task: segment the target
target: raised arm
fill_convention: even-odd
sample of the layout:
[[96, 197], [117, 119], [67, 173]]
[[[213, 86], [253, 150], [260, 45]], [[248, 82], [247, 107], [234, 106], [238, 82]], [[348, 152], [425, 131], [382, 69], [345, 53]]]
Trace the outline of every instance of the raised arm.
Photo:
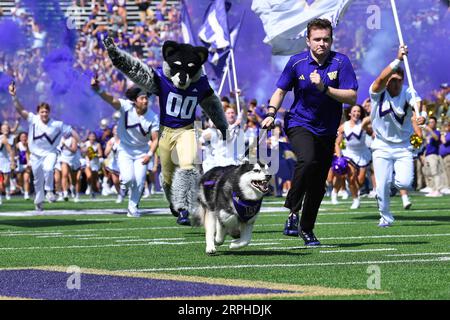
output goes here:
[[112, 106], [115, 110], [119, 110], [121, 106], [120, 101], [107, 92], [100, 88], [99, 82], [97, 76], [95, 76], [95, 77], [91, 79], [91, 86], [94, 91], [106, 102]]
[[384, 90], [389, 79], [399, 65], [401, 60], [402, 62], [403, 60], [403, 56], [408, 54], [407, 46], [400, 46], [397, 54], [397, 58], [387, 66], [385, 67], [381, 73], [372, 84], [372, 92], [377, 93], [378, 93]]
[[154, 71], [143, 62], [133, 57], [126, 52], [120, 49], [115, 45], [114, 41], [111, 37], [107, 37], [103, 42], [105, 47], [112, 62], [114, 66], [118, 68], [121, 71], [137, 85], [146, 90], [153, 93], [157, 91], [157, 86], [154, 80]]
[[16, 88], [14, 80], [8, 87], [9, 93], [11, 96], [13, 100], [14, 106], [19, 115], [26, 120], [28, 119], [28, 116], [29, 112], [25, 110], [23, 106], [18, 99], [16, 95]]

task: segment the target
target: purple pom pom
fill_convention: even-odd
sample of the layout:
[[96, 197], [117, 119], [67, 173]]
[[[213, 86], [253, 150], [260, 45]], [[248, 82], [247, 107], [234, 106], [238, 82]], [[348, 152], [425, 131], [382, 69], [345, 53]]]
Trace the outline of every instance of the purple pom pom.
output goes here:
[[335, 174], [342, 175], [346, 174], [348, 171], [348, 165], [349, 167], [348, 160], [344, 157], [334, 157], [332, 163], [332, 169]]

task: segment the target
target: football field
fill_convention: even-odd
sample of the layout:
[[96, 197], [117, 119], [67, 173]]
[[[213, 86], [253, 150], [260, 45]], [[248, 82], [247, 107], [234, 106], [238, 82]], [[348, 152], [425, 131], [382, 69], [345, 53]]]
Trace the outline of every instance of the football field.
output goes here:
[[392, 209], [396, 220], [392, 228], [377, 228], [378, 216], [375, 199], [362, 198], [361, 209], [350, 211], [351, 200], [343, 201], [334, 206], [325, 198], [320, 210], [315, 232], [323, 246], [307, 249], [298, 238], [284, 236], [282, 232], [287, 213], [283, 206], [283, 198], [267, 197], [256, 222], [251, 245], [238, 251], [229, 250], [230, 237], [214, 256], [208, 256], [205, 252], [204, 229], [176, 225], [174, 217], [168, 212], [163, 195], [154, 195], [142, 201], [141, 208], [145, 214], [140, 218], [127, 218], [125, 214], [126, 202], [117, 206], [113, 197], [100, 197], [93, 201], [85, 196], [80, 203], [66, 202], [46, 204], [44, 214], [36, 215], [32, 202], [16, 197], [0, 206], [0, 298], [52, 299], [311, 299], [450, 299], [450, 197], [428, 198], [415, 193], [411, 197], [414, 206], [409, 210], [403, 210], [399, 196], [392, 198]]

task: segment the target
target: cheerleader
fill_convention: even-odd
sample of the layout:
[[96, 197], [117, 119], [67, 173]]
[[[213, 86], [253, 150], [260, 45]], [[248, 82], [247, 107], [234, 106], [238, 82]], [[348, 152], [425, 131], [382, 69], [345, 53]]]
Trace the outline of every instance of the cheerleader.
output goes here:
[[120, 171], [118, 163], [118, 149], [120, 142], [120, 140], [117, 134], [117, 125], [114, 125], [112, 130], [113, 136], [107, 143], [105, 149], [105, 156], [109, 158], [106, 168], [106, 170], [109, 174], [111, 178], [118, 195], [115, 203], [123, 203], [123, 195], [120, 190]]
[[[370, 117], [364, 117], [364, 111], [363, 107], [359, 105], [355, 105], [350, 110], [350, 119], [342, 124], [339, 128], [335, 146], [335, 152], [337, 156], [344, 156], [350, 163], [348, 172], [346, 176], [349, 186], [350, 191], [352, 195], [353, 201], [350, 209], [356, 209], [360, 207], [359, 189], [363, 184], [365, 179], [367, 167], [371, 164], [371, 153], [366, 144], [366, 131], [370, 123]], [[341, 149], [340, 145], [345, 139], [345, 149]]]
[[80, 170], [81, 164], [80, 162], [81, 154], [78, 140], [72, 136], [64, 137], [61, 141], [61, 153], [60, 157], [61, 175], [61, 183], [64, 201], [68, 201], [69, 195], [70, 186], [73, 186], [75, 190], [75, 196], [74, 201], [77, 202], [79, 201], [80, 184], [80, 177], [81, 175]]
[[[390, 227], [395, 220], [390, 209], [390, 194], [391, 182], [397, 189], [408, 189], [412, 186], [414, 175], [413, 155], [410, 137], [416, 130], [416, 126], [425, 123], [426, 110], [422, 110], [421, 114], [415, 114], [413, 109], [416, 104], [420, 109], [421, 99], [414, 93], [412, 88], [403, 86], [404, 78], [404, 72], [400, 64], [407, 52], [406, 46], [401, 46], [398, 51], [397, 58], [383, 70], [369, 88], [372, 108], [371, 115], [372, 126], [375, 132], [375, 138], [371, 146], [373, 153], [373, 160], [376, 179], [376, 188], [378, 205], [380, 216], [379, 227]], [[393, 171], [395, 171], [395, 177], [393, 181]]]
[[103, 151], [101, 145], [96, 140], [96, 136], [94, 132], [90, 132], [88, 135], [88, 139], [84, 145], [84, 149], [86, 165], [85, 172], [88, 186], [90, 186], [91, 192], [91, 197], [95, 199], [95, 194], [99, 192], [100, 189], [98, 177], [98, 173], [100, 169], [100, 160], [103, 156]]
[[[44, 102], [37, 105], [37, 115], [24, 109], [23, 105], [21, 104], [16, 95], [16, 88], [14, 82], [7, 87], [13, 100], [15, 108], [22, 118], [26, 119], [29, 124], [29, 146], [31, 154], [30, 159], [34, 179], [35, 197], [34, 203], [36, 211], [42, 211], [43, 207], [44, 197], [47, 196], [48, 201], [55, 201], [55, 196], [53, 193], [53, 173], [58, 152], [57, 147], [63, 135], [71, 134], [78, 138], [77, 133], [69, 126], [65, 124], [61, 121], [57, 121], [50, 118], [50, 105]], [[48, 193], [45, 196], [45, 191]]]
[[0, 144], [0, 175], [3, 177], [0, 181], [0, 205], [2, 202], [2, 194], [5, 193], [6, 200], [10, 200], [10, 186], [11, 170], [15, 170], [15, 162], [14, 149], [11, 147], [15, 144], [13, 142], [13, 138], [10, 134], [9, 126], [7, 123], [3, 123], [1, 127]]
[[97, 78], [91, 79], [91, 86], [103, 100], [107, 102], [116, 110], [120, 111], [120, 117], [117, 130], [120, 141], [118, 149], [118, 163], [120, 170], [121, 193], [126, 189], [130, 189], [130, 196], [128, 205], [127, 216], [137, 218], [141, 216], [139, 209], [139, 205], [145, 185], [145, 181], [147, 166], [154, 154], [158, 145], [159, 117], [152, 110], [148, 108], [148, 99], [149, 93], [136, 86], [128, 89], [126, 95], [128, 99], [116, 99], [110, 94], [101, 89]]
[[15, 146], [16, 150], [16, 161], [17, 159], [16, 175], [17, 183], [19, 187], [23, 192], [25, 200], [29, 200], [30, 184], [31, 173], [30, 160], [30, 153], [28, 145], [28, 135], [25, 131], [18, 134], [18, 141]]

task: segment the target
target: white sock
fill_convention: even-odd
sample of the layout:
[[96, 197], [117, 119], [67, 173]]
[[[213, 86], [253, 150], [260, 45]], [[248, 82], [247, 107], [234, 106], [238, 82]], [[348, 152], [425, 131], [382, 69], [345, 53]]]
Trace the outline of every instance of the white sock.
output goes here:
[[409, 198], [407, 194], [405, 194], [401, 196], [403, 202], [405, 202], [409, 200]]

